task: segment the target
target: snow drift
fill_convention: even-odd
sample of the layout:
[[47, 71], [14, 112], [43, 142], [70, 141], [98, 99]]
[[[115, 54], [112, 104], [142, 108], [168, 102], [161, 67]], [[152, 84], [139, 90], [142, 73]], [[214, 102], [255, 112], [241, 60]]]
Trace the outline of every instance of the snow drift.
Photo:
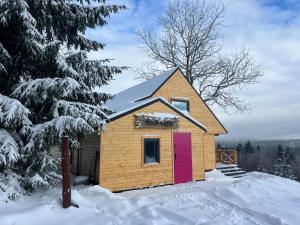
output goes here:
[[30, 197], [24, 197], [16, 202], [0, 203], [0, 217], [1, 225], [50, 225], [55, 224], [78, 225], [106, 224], [113, 225], [135, 225], [142, 224], [165, 225], [169, 224], [192, 225], [209, 224], [230, 225], [234, 224], [247, 225], [253, 224], [274, 225], [300, 225], [300, 183], [271, 175], [260, 173], [249, 173], [241, 179], [235, 179], [226, 177], [216, 170], [206, 174], [206, 181], [204, 181], [124, 192], [119, 194], [114, 194], [109, 191], [98, 186], [76, 188], [73, 192], [73, 199], [81, 208], [73, 208], [63, 209], [59, 200], [60, 189], [58, 188], [38, 193]]

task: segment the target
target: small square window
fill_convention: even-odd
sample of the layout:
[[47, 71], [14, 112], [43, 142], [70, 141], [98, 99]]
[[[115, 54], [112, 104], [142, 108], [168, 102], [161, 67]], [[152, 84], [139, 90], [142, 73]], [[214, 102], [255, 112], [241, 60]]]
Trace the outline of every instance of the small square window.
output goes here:
[[172, 105], [179, 110], [185, 113], [188, 113], [189, 111], [189, 101], [185, 100], [181, 100], [173, 99], [171, 101], [171, 105]]
[[155, 163], [159, 163], [160, 161], [160, 139], [158, 138], [148, 138], [144, 139], [144, 164]]

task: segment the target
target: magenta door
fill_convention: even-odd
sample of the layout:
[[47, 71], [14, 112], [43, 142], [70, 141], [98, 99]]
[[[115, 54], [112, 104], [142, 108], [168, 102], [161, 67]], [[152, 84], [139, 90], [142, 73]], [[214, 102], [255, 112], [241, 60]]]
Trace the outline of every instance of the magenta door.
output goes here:
[[192, 181], [192, 165], [191, 144], [191, 133], [185, 133], [178, 132], [174, 133], [173, 133], [174, 155], [174, 178], [175, 184], [182, 183], [184, 183]]

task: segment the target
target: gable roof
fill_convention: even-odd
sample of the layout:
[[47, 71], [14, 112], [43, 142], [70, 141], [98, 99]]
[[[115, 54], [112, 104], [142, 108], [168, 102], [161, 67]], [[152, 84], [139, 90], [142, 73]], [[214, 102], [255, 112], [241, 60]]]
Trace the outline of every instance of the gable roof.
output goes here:
[[176, 68], [166, 71], [159, 75], [151, 79], [134, 86], [116, 94], [113, 99], [107, 101], [105, 105], [108, 108], [113, 111], [118, 112], [130, 107], [133, 107], [137, 101], [145, 99], [152, 96], [155, 91], [160, 87], [174, 74], [177, 69], [178, 68]]
[[139, 84], [120, 92], [115, 95], [113, 99], [108, 100], [105, 105], [109, 109], [117, 113], [123, 111], [136, 107], [139, 103], [143, 103], [144, 100], [149, 99], [167, 82], [172, 75], [174, 75], [178, 69], [187, 82], [197, 95], [199, 98], [199, 100], [203, 102], [213, 116], [222, 127], [227, 134], [228, 132], [226, 129], [210, 108], [193, 86], [184, 75], [182, 71], [179, 67], [177, 67], [170, 70], [166, 71], [159, 75], [149, 80], [143, 82]]
[[168, 101], [161, 97], [155, 97], [157, 98], [152, 98], [136, 102], [132, 107], [126, 109], [112, 114], [108, 116], [108, 118], [107, 123], [111, 122], [129, 114], [140, 109], [157, 102], [161, 102], [162, 103], [192, 123], [206, 132], [208, 131], [206, 127], [198, 121], [189, 115], [182, 112], [170, 104]]

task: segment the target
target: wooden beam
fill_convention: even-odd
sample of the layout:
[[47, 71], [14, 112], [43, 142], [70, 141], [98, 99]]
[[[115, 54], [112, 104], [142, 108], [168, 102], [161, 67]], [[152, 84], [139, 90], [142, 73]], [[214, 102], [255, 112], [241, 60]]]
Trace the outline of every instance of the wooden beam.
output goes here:
[[71, 206], [71, 198], [70, 171], [70, 162], [69, 143], [69, 139], [67, 136], [63, 136], [65, 137], [62, 137], [62, 185], [63, 183], [62, 192], [62, 196], [63, 208], [67, 208]]

